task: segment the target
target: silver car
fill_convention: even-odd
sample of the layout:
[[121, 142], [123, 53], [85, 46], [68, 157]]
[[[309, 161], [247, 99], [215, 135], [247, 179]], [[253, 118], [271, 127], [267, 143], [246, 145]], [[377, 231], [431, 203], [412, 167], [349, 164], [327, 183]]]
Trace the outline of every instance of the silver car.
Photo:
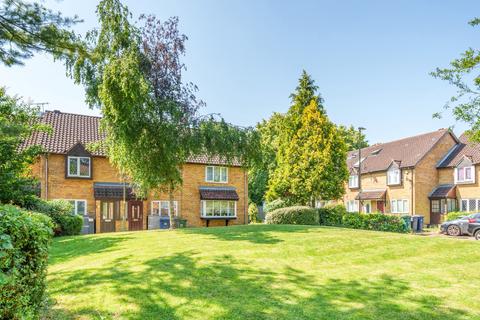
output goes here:
[[469, 224], [473, 223], [477, 223], [477, 220], [480, 219], [480, 213], [476, 213], [461, 217], [455, 220], [444, 222], [441, 226], [440, 231], [450, 236], [459, 236], [468, 234], [468, 230]]

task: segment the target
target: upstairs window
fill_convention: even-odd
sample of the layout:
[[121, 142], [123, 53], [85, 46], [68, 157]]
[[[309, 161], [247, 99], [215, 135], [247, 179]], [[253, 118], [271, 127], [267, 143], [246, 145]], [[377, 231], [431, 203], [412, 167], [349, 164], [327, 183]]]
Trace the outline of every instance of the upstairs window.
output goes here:
[[474, 175], [475, 176], [474, 170], [474, 166], [468, 166], [466, 167], [456, 168], [455, 171], [455, 183], [474, 183], [475, 181]]
[[91, 158], [87, 157], [77, 157], [69, 156], [68, 159], [67, 177], [74, 177], [89, 178], [91, 175]]
[[205, 181], [208, 182], [223, 183], [227, 183], [228, 181], [228, 168], [226, 167], [214, 166], [207, 166], [206, 169], [206, 176]]
[[401, 180], [401, 170], [398, 168], [390, 168], [387, 172], [387, 184], [390, 185], [399, 185]]
[[358, 188], [359, 180], [358, 175], [350, 175], [349, 180], [349, 188]]

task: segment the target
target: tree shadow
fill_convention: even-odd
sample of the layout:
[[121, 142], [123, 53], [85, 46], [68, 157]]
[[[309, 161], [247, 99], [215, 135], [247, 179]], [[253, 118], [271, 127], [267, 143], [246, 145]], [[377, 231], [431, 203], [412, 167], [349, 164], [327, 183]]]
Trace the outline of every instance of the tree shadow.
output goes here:
[[209, 236], [218, 240], [233, 241], [248, 241], [257, 244], [274, 244], [284, 241], [273, 234], [276, 233], [283, 233], [306, 232], [310, 230], [321, 228], [318, 226], [296, 225], [265, 225], [258, 224], [254, 225], [242, 225], [223, 227], [197, 228], [177, 229], [181, 232], [188, 234], [193, 234]]
[[461, 310], [447, 307], [441, 298], [416, 291], [405, 281], [387, 273], [374, 278], [360, 277], [356, 280], [328, 279], [320, 283], [310, 275], [294, 268], [288, 267], [276, 272], [266, 268], [260, 270], [248, 267], [248, 263], [227, 255], [220, 256], [206, 262], [200, 253], [193, 251], [186, 251], [179, 254], [143, 261], [140, 272], [138, 264], [132, 268], [133, 257], [124, 257], [105, 267], [85, 270], [59, 272], [53, 275], [49, 284], [51, 296], [66, 296], [74, 301], [106, 286], [118, 303], [114, 306], [99, 302], [62, 313], [63, 318], [76, 318], [100, 315], [104, 319], [114, 318], [129, 319], [331, 319], [440, 319], [444, 320], [471, 319], [473, 315]]
[[55, 244], [50, 247], [49, 261], [49, 265], [58, 264], [77, 257], [84, 257], [93, 254], [109, 251], [114, 251], [124, 241], [131, 239], [134, 234], [125, 234], [120, 235], [116, 234], [99, 236], [97, 235], [73, 236], [56, 238], [54, 240]]

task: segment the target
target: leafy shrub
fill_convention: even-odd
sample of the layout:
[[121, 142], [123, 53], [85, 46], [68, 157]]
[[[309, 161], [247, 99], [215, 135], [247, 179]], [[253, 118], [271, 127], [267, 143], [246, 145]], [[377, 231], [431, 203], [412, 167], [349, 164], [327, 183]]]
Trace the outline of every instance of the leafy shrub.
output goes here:
[[470, 213], [465, 212], [461, 212], [455, 211], [457, 212], [451, 212], [447, 213], [446, 220], [447, 221], [455, 220], [460, 218], [461, 217], [466, 216]]
[[27, 319], [38, 318], [38, 313], [44, 302], [45, 282], [48, 254], [48, 247], [51, 240], [53, 223], [50, 218], [43, 214], [28, 212], [11, 205], [0, 205], [0, 319]]
[[275, 210], [282, 208], [288, 207], [288, 206], [284, 200], [280, 199], [277, 199], [270, 202], [267, 202], [264, 209], [265, 213], [268, 213]]
[[291, 207], [277, 209], [267, 213], [266, 220], [266, 224], [285, 224], [308, 225], [318, 225], [318, 214], [316, 210], [312, 208], [304, 206], [295, 206]]
[[29, 208], [30, 209], [37, 212], [43, 213], [50, 217], [55, 224], [54, 231], [55, 236], [59, 236], [76, 235], [80, 234], [83, 224], [83, 217], [76, 215], [72, 214], [73, 207], [72, 204], [67, 201], [63, 200], [56, 200], [46, 201], [41, 199], [37, 199]]
[[336, 205], [334, 206], [328, 206], [321, 208], [317, 209], [319, 217], [319, 221], [320, 225], [333, 226], [341, 226], [343, 217], [347, 212], [345, 206], [341, 205]]
[[409, 228], [408, 223], [407, 225], [402, 217], [390, 215], [386, 215], [381, 213], [359, 214], [360, 213], [348, 213], [343, 216], [343, 226], [348, 228], [380, 231], [397, 232], [407, 232]]
[[255, 223], [259, 222], [258, 211], [259, 213], [257, 205], [254, 203], [250, 203], [249, 207], [248, 208], [248, 214], [249, 220], [251, 223]]

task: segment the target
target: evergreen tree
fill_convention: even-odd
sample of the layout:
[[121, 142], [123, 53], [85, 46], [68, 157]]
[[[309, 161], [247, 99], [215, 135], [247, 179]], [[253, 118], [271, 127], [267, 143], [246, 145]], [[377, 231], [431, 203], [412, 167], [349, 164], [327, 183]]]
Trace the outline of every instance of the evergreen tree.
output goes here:
[[347, 146], [347, 151], [357, 150], [360, 148], [364, 148], [369, 146], [368, 142], [364, 133], [360, 133], [352, 124], [350, 127], [348, 127], [341, 125], [338, 128], [339, 132], [343, 137]]

